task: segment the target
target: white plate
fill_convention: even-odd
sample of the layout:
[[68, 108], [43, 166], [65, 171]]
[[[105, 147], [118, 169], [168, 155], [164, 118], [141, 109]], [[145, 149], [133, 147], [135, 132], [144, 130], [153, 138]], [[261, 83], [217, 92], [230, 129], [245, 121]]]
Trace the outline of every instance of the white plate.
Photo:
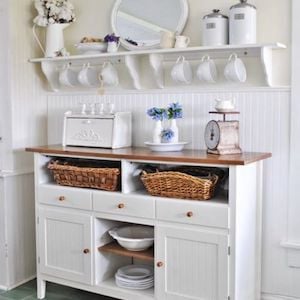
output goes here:
[[133, 281], [135, 280], [130, 279], [130, 281], [127, 281], [128, 279], [127, 280], [122, 278], [123, 277], [118, 277], [116, 274], [115, 278], [117, 281], [125, 285], [134, 286], [140, 286], [149, 285], [149, 284], [154, 282], [154, 277], [150, 277], [147, 279], [146, 280], [144, 279], [137, 281]]
[[146, 277], [148, 278], [138, 279], [134, 279], [122, 278], [124, 277], [117, 275], [119, 274], [115, 274], [115, 279], [126, 284], [131, 285], [129, 284], [136, 285], [142, 285], [149, 284], [149, 283], [154, 281], [154, 276]]
[[188, 142], [169, 143], [159, 143], [145, 142], [145, 145], [150, 148], [150, 150], [158, 152], [166, 152], [181, 151]]
[[143, 279], [154, 275], [154, 270], [152, 266], [142, 265], [130, 265], [126, 266], [119, 268], [116, 274], [118, 276], [120, 276], [124, 278], [136, 280], [141, 279]]
[[125, 284], [121, 282], [118, 280], [116, 280], [116, 285], [122, 288], [134, 289], [141, 290], [150, 288], [154, 286], [154, 282], [150, 282], [149, 284], [145, 285], [131, 285]]
[[75, 44], [75, 46], [81, 55], [82, 54], [87, 54], [85, 55], [92, 54], [97, 54], [102, 53], [107, 51], [107, 43], [103, 42], [96, 42], [92, 43], [83, 43]]

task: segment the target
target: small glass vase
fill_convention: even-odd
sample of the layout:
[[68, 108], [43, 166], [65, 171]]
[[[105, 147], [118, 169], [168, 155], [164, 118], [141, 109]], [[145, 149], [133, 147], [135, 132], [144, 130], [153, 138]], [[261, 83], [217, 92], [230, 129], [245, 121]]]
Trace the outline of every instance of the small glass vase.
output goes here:
[[170, 123], [170, 125], [169, 129], [173, 131], [174, 135], [170, 141], [170, 143], [178, 143], [179, 141], [179, 133], [176, 121], [176, 119], [172, 119]]
[[162, 121], [158, 120], [155, 123], [155, 124], [152, 137], [153, 143], [161, 143], [161, 133], [163, 129], [162, 125]]

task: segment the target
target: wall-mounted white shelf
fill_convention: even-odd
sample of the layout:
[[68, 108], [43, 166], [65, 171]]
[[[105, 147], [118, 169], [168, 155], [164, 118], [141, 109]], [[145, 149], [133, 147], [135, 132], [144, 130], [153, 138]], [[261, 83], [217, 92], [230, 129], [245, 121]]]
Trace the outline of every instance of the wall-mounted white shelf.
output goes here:
[[146, 57], [154, 75], [157, 87], [164, 88], [164, 71], [163, 62], [174, 61], [180, 56], [184, 56], [188, 61], [200, 61], [203, 56], [208, 54], [212, 59], [227, 59], [231, 53], [235, 53], [240, 57], [253, 57], [258, 59], [262, 65], [264, 74], [265, 82], [266, 86], [273, 86], [273, 79], [272, 58], [273, 50], [286, 49], [286, 45], [279, 43], [269, 44], [231, 45], [211, 47], [190, 47], [183, 49], [158, 49], [134, 51], [125, 51], [113, 53], [104, 53], [89, 55], [77, 55], [64, 57], [48, 58], [42, 58], [30, 59], [29, 61], [33, 63], [41, 63], [42, 69], [52, 89], [56, 91], [61, 88], [58, 79], [58, 72], [65, 64], [70, 63], [74, 66], [80, 66], [88, 62], [92, 65], [100, 65], [106, 61], [110, 61], [113, 63], [124, 63], [126, 66], [133, 83], [134, 89], [144, 89], [141, 82], [142, 72], [141, 59]]

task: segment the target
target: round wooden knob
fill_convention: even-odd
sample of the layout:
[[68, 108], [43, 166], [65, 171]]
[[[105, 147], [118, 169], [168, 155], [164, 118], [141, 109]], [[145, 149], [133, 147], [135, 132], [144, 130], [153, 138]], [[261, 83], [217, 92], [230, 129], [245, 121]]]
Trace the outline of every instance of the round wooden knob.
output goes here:
[[119, 205], [118, 203], [118, 208], [121, 209], [123, 209], [125, 206], [125, 204], [121, 203]]
[[66, 198], [65, 196], [59, 196], [59, 199], [58, 197], [59, 201], [63, 201], [67, 199]]
[[83, 252], [85, 254], [87, 254], [91, 251], [88, 249], [84, 249]]
[[163, 262], [159, 261], [158, 263], [157, 261], [157, 267], [162, 267], [164, 265]]
[[192, 211], [188, 211], [190, 212], [187, 212], [186, 216], [190, 218], [191, 217], [193, 216], [193, 212]]

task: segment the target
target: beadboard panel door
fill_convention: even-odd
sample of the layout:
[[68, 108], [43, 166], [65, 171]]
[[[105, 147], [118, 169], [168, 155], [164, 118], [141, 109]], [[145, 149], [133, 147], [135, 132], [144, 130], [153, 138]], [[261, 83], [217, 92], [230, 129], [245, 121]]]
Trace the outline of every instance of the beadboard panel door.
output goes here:
[[228, 257], [227, 253], [228, 241], [228, 236], [223, 234], [192, 229], [182, 229], [182, 227], [173, 227], [158, 225], [156, 232], [157, 241], [156, 246], [156, 260], [163, 262], [162, 266], [156, 269], [156, 281], [157, 293], [156, 298], [162, 300], [177, 300], [208, 299], [212, 300], [227, 299], [229, 294], [228, 287]]
[[154, 106], [165, 106], [172, 102], [180, 102], [183, 106], [184, 118], [178, 121], [180, 140], [189, 142], [187, 148], [204, 149], [205, 145], [203, 136], [206, 123], [212, 118], [218, 118], [208, 114], [208, 111], [213, 110], [216, 98], [227, 99], [233, 99], [237, 108], [241, 113], [238, 117], [240, 121], [240, 138], [243, 151], [272, 152], [272, 158], [264, 162], [263, 197], [263, 235], [262, 288], [263, 292], [275, 294], [282, 294], [282, 290], [293, 290], [293, 294], [300, 294], [300, 285], [283, 284], [289, 280], [291, 284], [300, 278], [300, 274], [288, 267], [286, 259], [286, 250], [280, 247], [281, 240], [286, 237], [287, 229], [287, 219], [288, 203], [286, 193], [288, 186], [289, 141], [290, 129], [290, 89], [254, 89], [230, 91], [202, 91], [176, 93], [165, 90], [148, 92], [133, 92], [126, 94], [107, 94], [103, 96], [88, 94], [48, 94], [48, 144], [61, 143], [62, 137], [63, 115], [66, 110], [77, 110], [82, 102], [91, 103], [98, 103], [109, 102], [114, 103], [117, 111], [133, 111], [133, 128], [139, 128], [133, 132], [133, 146], [144, 146], [144, 142], [150, 139], [154, 123], [145, 113], [148, 108]]
[[60, 210], [40, 209], [39, 231], [40, 243], [40, 265], [39, 269], [41, 273], [82, 283], [91, 284], [92, 282], [92, 272], [91, 233], [91, 217], [87, 215], [61, 212]]

